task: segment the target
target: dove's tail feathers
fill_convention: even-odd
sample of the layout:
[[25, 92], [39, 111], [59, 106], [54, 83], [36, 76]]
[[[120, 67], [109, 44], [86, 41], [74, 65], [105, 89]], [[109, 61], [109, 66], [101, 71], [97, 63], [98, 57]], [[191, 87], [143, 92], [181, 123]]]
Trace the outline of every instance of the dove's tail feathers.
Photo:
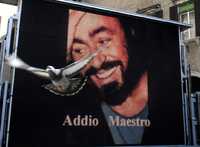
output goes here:
[[14, 67], [15, 68], [21, 69], [29, 72], [33, 74], [42, 78], [50, 79], [49, 78], [49, 74], [43, 69], [33, 67], [29, 65], [16, 56], [17, 55], [12, 54], [12, 55], [5, 58], [6, 63], [10, 66]]
[[10, 66], [21, 69], [25, 70], [30, 67], [30, 66], [23, 61], [15, 55], [13, 53], [12, 55], [5, 58], [6, 63]]
[[59, 90], [58, 87], [57, 88], [54, 84], [50, 83], [50, 84], [43, 85], [41, 86], [53, 93], [57, 95], [65, 96], [64, 95], [64, 93]]
[[75, 95], [81, 91], [85, 85], [87, 81], [87, 78], [82, 79], [80, 78], [74, 78], [70, 79], [70, 81], [71, 83], [69, 87], [65, 89], [61, 88], [58, 87], [53, 84], [52, 83], [41, 86], [53, 93], [60, 96], [71, 96]]

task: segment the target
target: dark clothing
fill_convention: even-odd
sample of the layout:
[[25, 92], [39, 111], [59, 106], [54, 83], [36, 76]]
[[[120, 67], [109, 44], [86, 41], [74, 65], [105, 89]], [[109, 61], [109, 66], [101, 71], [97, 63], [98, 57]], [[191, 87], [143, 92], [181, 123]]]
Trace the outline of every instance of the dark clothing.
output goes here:
[[[105, 118], [103, 114], [101, 106], [101, 102], [97, 101], [91, 100], [98, 92], [93, 89], [94, 90], [90, 90], [90, 94], [83, 91], [79, 94], [83, 94], [82, 101], [76, 106], [77, 107], [72, 109], [71, 110], [72, 106], [68, 112], [71, 111], [74, 115], [78, 114], [87, 115], [89, 114], [93, 116], [98, 118], [99, 121], [100, 119], [99, 125], [96, 127], [65, 127], [66, 144], [97, 145], [113, 145], [115, 144], [113, 140], [112, 136]], [[175, 115], [167, 115], [168, 112], [161, 109], [163, 107], [164, 103], [158, 107], [159, 106], [155, 104], [157, 103], [152, 104], [153, 101], [150, 101], [148, 105], [149, 114], [148, 118], [151, 122], [151, 126], [149, 127], [145, 127], [144, 132], [144, 134], [142, 140], [142, 145], [164, 145], [171, 144], [173, 145], [178, 144], [182, 144], [183, 135], [180, 130], [182, 126], [177, 122], [171, 118], [173, 118], [177, 116]], [[85, 98], [92, 93], [93, 97], [89, 97], [89, 99], [84, 99], [83, 101], [83, 98]]]
[[131, 117], [124, 117], [119, 114], [115, 113], [111, 108], [110, 106], [105, 103], [102, 103], [102, 109], [111, 133], [113, 139], [115, 144], [141, 144], [144, 131], [144, 127], [148, 127], [143, 124], [137, 123], [137, 120], [141, 120], [148, 121], [147, 119], [148, 113], [148, 107], [146, 107], [138, 114]]
[[[114, 145], [113, 139], [107, 123], [103, 114], [101, 107], [101, 102], [96, 99], [98, 96], [98, 92], [93, 88], [85, 87], [79, 94], [73, 97], [57, 97], [47, 91], [45, 93], [44, 89], [40, 88], [45, 95], [45, 97], [40, 98], [39, 95], [41, 92], [36, 93], [33, 91], [30, 95], [35, 98], [31, 102], [29, 98], [28, 100], [23, 102], [19, 99], [15, 99], [15, 103], [13, 107], [13, 112], [16, 114], [11, 123], [10, 142], [10, 147], [27, 147], [25, 146], [33, 147], [37, 147], [44, 146], [53, 147], [57, 146], [61, 147], [73, 145], [79, 145], [83, 146], [92, 145], [96, 146], [99, 145]], [[148, 118], [151, 122], [151, 126], [144, 129], [144, 134], [142, 140], [142, 144], [149, 145], [166, 145], [170, 144], [174, 145], [179, 144], [184, 144], [183, 140], [182, 123], [177, 121], [178, 120], [177, 116], [176, 106], [166, 109], [167, 103], [169, 99], [162, 99], [162, 101], [159, 99], [154, 100], [151, 94], [149, 100], [148, 109], [149, 111]], [[90, 115], [96, 118], [100, 121], [98, 126], [72, 126], [62, 125], [65, 119], [66, 115], [69, 115], [71, 119], [75, 118], [78, 115], [84, 116], [85, 115]], [[16, 107], [16, 106], [22, 105], [23, 103], [23, 107]]]

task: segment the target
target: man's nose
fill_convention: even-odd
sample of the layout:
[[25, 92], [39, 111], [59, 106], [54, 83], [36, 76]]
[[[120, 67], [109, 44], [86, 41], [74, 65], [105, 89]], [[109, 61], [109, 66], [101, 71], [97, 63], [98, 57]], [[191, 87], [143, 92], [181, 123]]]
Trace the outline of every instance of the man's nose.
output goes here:
[[101, 68], [102, 64], [106, 61], [106, 55], [105, 55], [101, 52], [103, 51], [99, 52], [95, 58], [93, 60], [91, 64], [94, 68], [98, 69]]

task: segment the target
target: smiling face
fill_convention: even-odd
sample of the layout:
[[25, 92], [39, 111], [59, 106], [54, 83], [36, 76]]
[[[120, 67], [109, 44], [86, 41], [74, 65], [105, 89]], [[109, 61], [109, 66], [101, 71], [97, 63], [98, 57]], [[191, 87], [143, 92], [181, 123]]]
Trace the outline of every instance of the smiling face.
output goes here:
[[[72, 44], [68, 50], [71, 54], [72, 60], [76, 61], [87, 55], [95, 52], [98, 48], [103, 47], [104, 49], [100, 51], [96, 57], [81, 71], [83, 75], [89, 74], [91, 79], [96, 86], [100, 89], [106, 86], [114, 83], [115, 87], [119, 88], [123, 85], [124, 81], [124, 74], [127, 68], [128, 64], [128, 55], [126, 46], [125, 35], [120, 23], [117, 18], [88, 13], [84, 13], [77, 21], [76, 25], [71, 26], [67, 29], [74, 29]], [[69, 17], [69, 21], [75, 21], [72, 19], [77, 19], [77, 17], [73, 16], [75, 13]]]

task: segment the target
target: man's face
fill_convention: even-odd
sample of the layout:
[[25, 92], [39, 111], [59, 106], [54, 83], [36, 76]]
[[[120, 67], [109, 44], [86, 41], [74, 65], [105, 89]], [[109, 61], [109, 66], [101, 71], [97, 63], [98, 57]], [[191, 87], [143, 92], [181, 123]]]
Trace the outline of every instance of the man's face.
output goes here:
[[100, 89], [110, 84], [115, 83], [119, 89], [123, 85], [124, 81], [124, 72], [126, 71], [128, 63], [128, 55], [126, 46], [125, 35], [123, 30], [118, 19], [111, 17], [99, 15], [88, 13], [82, 13], [78, 20], [76, 16], [75, 11], [70, 15], [69, 20], [70, 22], [78, 21], [71, 26], [69, 21], [69, 28], [73, 36], [72, 43], [68, 51], [71, 51], [71, 56], [74, 61], [76, 61], [87, 55], [95, 52], [99, 47], [103, 47], [106, 49], [101, 50], [95, 58], [82, 70], [82, 74], [85, 75], [89, 73], [91, 79], [96, 86]]

